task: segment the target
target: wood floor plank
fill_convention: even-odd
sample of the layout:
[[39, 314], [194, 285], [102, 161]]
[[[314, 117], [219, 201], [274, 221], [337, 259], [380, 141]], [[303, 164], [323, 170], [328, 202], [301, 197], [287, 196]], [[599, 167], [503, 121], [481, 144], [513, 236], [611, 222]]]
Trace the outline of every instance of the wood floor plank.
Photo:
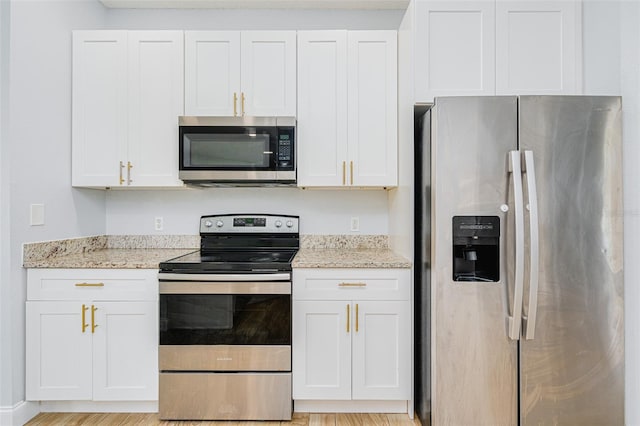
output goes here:
[[407, 414], [339, 413], [293, 413], [291, 421], [263, 421], [253, 422], [245, 421], [241, 422], [229, 421], [161, 421], [157, 413], [40, 413], [25, 425], [30, 426], [421, 426], [418, 418], [411, 420]]
[[309, 426], [336, 426], [336, 413], [310, 413], [309, 418]]

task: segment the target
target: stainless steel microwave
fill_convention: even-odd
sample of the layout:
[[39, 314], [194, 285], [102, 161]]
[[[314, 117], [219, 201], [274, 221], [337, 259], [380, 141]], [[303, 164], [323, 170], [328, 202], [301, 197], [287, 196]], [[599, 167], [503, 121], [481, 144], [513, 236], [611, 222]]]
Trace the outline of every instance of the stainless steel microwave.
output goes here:
[[295, 117], [192, 117], [180, 116], [179, 121], [179, 178], [188, 184], [207, 185], [294, 185], [296, 181]]

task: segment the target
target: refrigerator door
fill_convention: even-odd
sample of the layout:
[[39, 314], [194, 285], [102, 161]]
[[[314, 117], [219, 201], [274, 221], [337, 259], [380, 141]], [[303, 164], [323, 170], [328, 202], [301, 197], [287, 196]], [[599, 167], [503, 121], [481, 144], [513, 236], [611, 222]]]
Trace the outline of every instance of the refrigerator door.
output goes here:
[[[513, 243], [506, 243], [514, 240], [512, 188], [509, 172], [510, 152], [517, 149], [517, 97], [459, 97], [455, 98], [437, 98], [432, 113], [432, 279], [431, 283], [432, 317], [432, 425], [517, 425], [517, 341], [508, 337], [507, 318], [512, 315], [514, 269], [506, 264], [514, 260]], [[499, 227], [497, 269], [489, 274], [471, 272], [459, 275], [454, 282], [454, 262], [453, 217], [457, 217], [457, 229], [466, 234], [472, 234], [478, 225], [465, 222], [467, 216], [489, 217], [485, 226], [498, 222]], [[466, 260], [459, 257], [457, 263], [478, 264], [483, 260], [483, 247], [478, 247], [478, 252], [462, 245]], [[510, 203], [507, 213], [504, 209]]]
[[[521, 425], [560, 424], [624, 425], [623, 258], [622, 247], [621, 100], [617, 97], [521, 96], [519, 106], [519, 140], [521, 152], [533, 152], [537, 188], [539, 239], [539, 285], [534, 339], [521, 339], [521, 401]], [[525, 285], [524, 306], [528, 309], [529, 288]]]

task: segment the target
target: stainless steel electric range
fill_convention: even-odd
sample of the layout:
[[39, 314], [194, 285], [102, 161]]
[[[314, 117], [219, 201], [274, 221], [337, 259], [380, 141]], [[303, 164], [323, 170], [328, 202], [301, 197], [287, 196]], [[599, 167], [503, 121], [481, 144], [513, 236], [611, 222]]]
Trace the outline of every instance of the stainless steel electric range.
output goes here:
[[202, 216], [200, 222], [201, 250], [161, 263], [159, 277], [160, 284], [159, 411], [161, 420], [290, 420], [292, 410], [291, 385], [291, 262], [299, 247], [299, 218], [295, 216], [256, 214]]

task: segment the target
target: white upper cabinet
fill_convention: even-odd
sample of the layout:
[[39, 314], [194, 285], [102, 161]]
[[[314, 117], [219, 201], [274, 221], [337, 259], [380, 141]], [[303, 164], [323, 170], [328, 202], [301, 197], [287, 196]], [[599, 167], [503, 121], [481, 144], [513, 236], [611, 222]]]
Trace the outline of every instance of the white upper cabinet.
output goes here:
[[178, 178], [178, 151], [177, 146], [178, 118], [183, 112], [183, 34], [179, 31], [130, 31], [129, 36], [129, 87], [128, 94], [129, 117], [128, 158], [127, 183], [131, 186], [178, 186], [183, 185]]
[[241, 37], [241, 81], [243, 100], [241, 105], [243, 113], [250, 116], [296, 116], [296, 31], [243, 31]]
[[417, 102], [432, 102], [435, 96], [528, 94], [576, 94], [580, 93], [581, 71], [580, 64], [581, 44], [581, 7], [579, 1], [566, 0], [550, 1], [525, 1], [509, 0], [487, 1], [444, 1], [418, 0], [416, 4], [415, 59], [415, 93]]
[[73, 36], [72, 168], [72, 185], [80, 187], [168, 187], [183, 185], [178, 179], [177, 140], [177, 117], [183, 114], [183, 33], [179, 31], [74, 31]]
[[185, 115], [243, 116], [296, 116], [296, 31], [185, 31]]
[[299, 31], [298, 36], [298, 118], [297, 123], [298, 159], [298, 185], [303, 186], [341, 186], [347, 181], [342, 167], [347, 157], [347, 31]]
[[514, 94], [576, 94], [580, 91], [577, 71], [580, 66], [578, 37], [580, 37], [580, 3], [572, 1], [498, 1], [496, 7], [496, 93], [501, 95]]
[[236, 31], [185, 31], [185, 114], [191, 116], [230, 116], [237, 115], [240, 92], [240, 33]]
[[300, 31], [299, 35], [298, 52], [298, 144], [298, 185], [304, 187], [388, 187], [397, 185], [397, 33], [393, 31]]
[[349, 125], [348, 130], [349, 184], [356, 186], [397, 186], [397, 33], [393, 31], [354, 31], [349, 33], [348, 42], [348, 110]]
[[493, 95], [495, 90], [495, 3], [491, 1], [417, 1], [416, 8], [415, 80], [416, 100], [421, 101], [432, 100], [435, 96], [450, 95]]
[[121, 175], [120, 162], [126, 159], [127, 145], [127, 31], [78, 31], [73, 33], [73, 54], [72, 77], [73, 81], [72, 102], [72, 180], [73, 186], [117, 186]]

